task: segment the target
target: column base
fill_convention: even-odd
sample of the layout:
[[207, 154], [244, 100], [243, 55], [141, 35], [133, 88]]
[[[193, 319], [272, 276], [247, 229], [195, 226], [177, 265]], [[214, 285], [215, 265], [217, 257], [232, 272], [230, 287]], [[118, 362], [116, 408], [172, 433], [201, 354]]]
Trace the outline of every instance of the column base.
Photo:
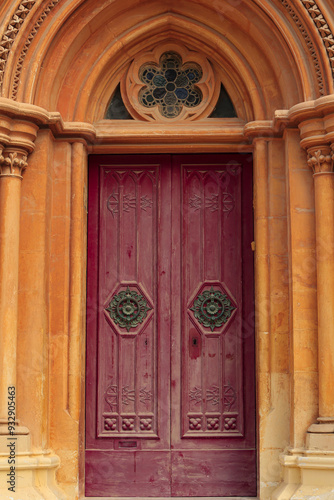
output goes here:
[[14, 436], [4, 432], [4, 427], [0, 431], [0, 496], [1, 500], [65, 500], [65, 496], [59, 489], [56, 484], [55, 477], [55, 472], [59, 465], [59, 458], [49, 451], [37, 452], [31, 452], [29, 430], [24, 427], [16, 426]]
[[283, 483], [277, 488], [272, 496], [272, 500], [299, 500], [303, 499], [334, 500], [334, 451], [324, 450], [312, 450], [290, 450], [280, 456], [280, 461], [283, 468]]
[[323, 418], [319, 417], [317, 423], [311, 425], [307, 431], [306, 442], [306, 448], [310, 450], [329, 451], [334, 451], [334, 420], [331, 418]]

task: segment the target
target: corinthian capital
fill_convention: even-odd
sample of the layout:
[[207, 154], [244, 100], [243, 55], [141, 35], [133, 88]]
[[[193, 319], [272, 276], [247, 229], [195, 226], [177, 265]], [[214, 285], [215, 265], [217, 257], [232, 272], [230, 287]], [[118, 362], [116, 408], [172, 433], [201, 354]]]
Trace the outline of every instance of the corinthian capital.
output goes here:
[[333, 152], [329, 146], [319, 146], [308, 149], [308, 159], [307, 163], [312, 169], [315, 174], [320, 173], [333, 173], [334, 156]]
[[28, 166], [27, 159], [27, 153], [24, 149], [12, 147], [4, 148], [0, 146], [0, 177], [16, 177], [22, 179], [22, 174], [24, 169]]

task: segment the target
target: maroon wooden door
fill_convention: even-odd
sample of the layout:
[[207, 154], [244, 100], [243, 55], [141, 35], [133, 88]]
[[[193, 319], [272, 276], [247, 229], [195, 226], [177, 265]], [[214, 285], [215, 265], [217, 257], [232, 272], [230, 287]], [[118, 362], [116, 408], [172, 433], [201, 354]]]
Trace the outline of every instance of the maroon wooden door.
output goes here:
[[86, 425], [86, 496], [136, 496], [140, 497], [177, 496], [256, 496], [255, 409], [253, 299], [252, 212], [252, 175], [250, 155], [133, 155], [127, 156], [93, 156], [90, 161], [88, 239]]

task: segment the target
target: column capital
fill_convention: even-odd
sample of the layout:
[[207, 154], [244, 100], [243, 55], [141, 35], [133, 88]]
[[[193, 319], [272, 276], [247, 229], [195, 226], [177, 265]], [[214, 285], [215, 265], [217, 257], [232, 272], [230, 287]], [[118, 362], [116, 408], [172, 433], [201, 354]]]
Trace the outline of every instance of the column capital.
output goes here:
[[308, 157], [307, 163], [312, 169], [314, 174], [325, 173], [333, 173], [334, 163], [334, 159], [333, 144], [332, 148], [328, 145], [321, 145], [317, 146], [311, 147], [307, 149]]
[[23, 171], [28, 165], [27, 160], [28, 152], [23, 149], [19, 147], [12, 146], [5, 148], [0, 145], [0, 178], [5, 177], [14, 177], [22, 179], [22, 175]]

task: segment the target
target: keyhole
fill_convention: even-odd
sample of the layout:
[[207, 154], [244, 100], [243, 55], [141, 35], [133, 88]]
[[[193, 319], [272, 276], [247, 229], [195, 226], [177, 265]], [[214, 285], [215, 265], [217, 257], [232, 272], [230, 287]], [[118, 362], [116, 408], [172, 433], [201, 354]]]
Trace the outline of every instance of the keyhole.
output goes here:
[[193, 338], [192, 341], [193, 346], [197, 346], [197, 338]]
[[148, 345], [148, 341], [149, 340], [145, 339], [144, 344], [146, 347]]

